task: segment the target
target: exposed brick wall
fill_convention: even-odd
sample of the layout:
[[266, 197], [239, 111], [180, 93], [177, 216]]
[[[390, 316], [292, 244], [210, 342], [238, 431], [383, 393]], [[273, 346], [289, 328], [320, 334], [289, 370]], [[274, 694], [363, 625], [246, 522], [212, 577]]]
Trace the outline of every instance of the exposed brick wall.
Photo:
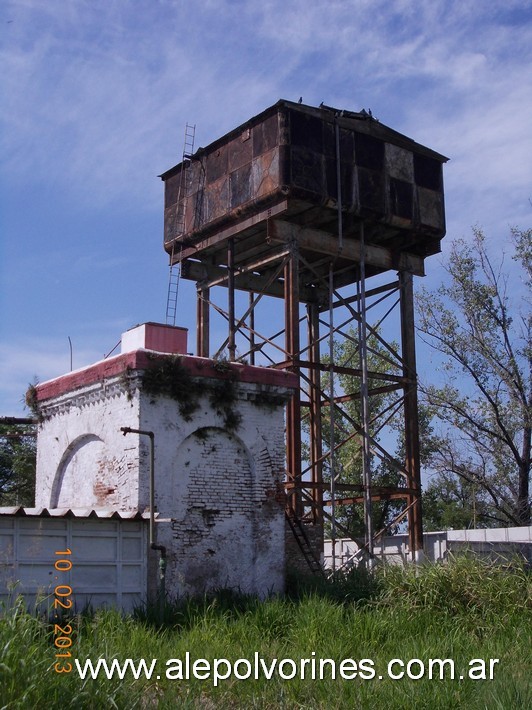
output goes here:
[[178, 457], [178, 466], [185, 457], [184, 466], [188, 468], [184, 515], [173, 520], [172, 524], [174, 557], [170, 575], [176, 578], [172, 586], [181, 585], [188, 591], [219, 587], [254, 588], [254, 565], [253, 552], [255, 535], [256, 511], [252, 493], [254, 484], [249, 456], [242, 443], [222, 430], [207, 426], [188, 438], [181, 445]]
[[171, 523], [158, 525], [158, 538], [168, 549], [168, 576], [170, 588], [181, 594], [225, 587], [263, 594], [281, 591], [284, 586], [284, 516], [283, 499], [279, 493], [284, 474], [284, 422], [283, 409], [260, 406], [254, 402], [253, 387], [240, 385], [238, 399], [234, 406], [242, 418], [238, 427], [232, 432], [225, 431], [223, 415], [214, 410], [205, 396], [190, 423], [178, 418], [176, 402], [164, 398], [154, 401], [144, 400], [141, 409], [144, 423], [159, 417], [159, 430], [167, 443], [157, 448], [156, 467], [165, 484], [158, 487], [156, 502], [160, 516]]

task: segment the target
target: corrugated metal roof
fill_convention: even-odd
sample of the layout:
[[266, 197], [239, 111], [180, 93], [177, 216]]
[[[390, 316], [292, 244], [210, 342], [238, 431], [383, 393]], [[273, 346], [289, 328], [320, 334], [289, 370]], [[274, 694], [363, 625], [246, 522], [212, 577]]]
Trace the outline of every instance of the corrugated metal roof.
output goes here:
[[[63, 517], [116, 519], [133, 520], [149, 519], [150, 515], [149, 511], [145, 512], [135, 510], [123, 511], [125, 510], [105, 509], [77, 508], [78, 509], [64, 508], [26, 507], [18, 506], [9, 507], [5, 506], [0, 508], [0, 515], [4, 515], [24, 517]], [[157, 512], [154, 517], [158, 517]]]

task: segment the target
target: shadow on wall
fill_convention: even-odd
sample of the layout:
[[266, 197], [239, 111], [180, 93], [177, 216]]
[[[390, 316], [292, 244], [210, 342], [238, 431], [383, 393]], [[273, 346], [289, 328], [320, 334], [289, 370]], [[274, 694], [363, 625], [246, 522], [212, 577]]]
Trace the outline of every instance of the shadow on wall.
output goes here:
[[72, 507], [72, 501], [78, 501], [80, 506], [94, 507], [98, 504], [93, 492], [95, 484], [94, 477], [104, 453], [104, 441], [95, 434], [85, 434], [72, 441], [63, 454], [56, 472], [52, 487], [49, 506], [53, 508], [62, 507]]

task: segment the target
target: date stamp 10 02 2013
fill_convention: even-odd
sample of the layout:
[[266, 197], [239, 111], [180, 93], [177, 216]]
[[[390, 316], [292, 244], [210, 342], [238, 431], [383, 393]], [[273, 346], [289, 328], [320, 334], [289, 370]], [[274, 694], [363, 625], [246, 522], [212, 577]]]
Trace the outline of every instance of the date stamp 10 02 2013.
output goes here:
[[[68, 548], [65, 550], [54, 552], [58, 558], [53, 565], [58, 574], [55, 578], [58, 582], [54, 588], [54, 616], [56, 620], [59, 616], [65, 610], [71, 609], [73, 605], [72, 596], [72, 586], [60, 582], [59, 573], [69, 572], [72, 568], [72, 562], [69, 558], [73, 552]], [[68, 624], [61, 625], [55, 622], [54, 627], [54, 644], [56, 651], [55, 657], [58, 659], [54, 664], [53, 668], [56, 673], [68, 673], [72, 671], [72, 664], [67, 659], [71, 658], [72, 653], [68, 650], [72, 645], [72, 626]]]

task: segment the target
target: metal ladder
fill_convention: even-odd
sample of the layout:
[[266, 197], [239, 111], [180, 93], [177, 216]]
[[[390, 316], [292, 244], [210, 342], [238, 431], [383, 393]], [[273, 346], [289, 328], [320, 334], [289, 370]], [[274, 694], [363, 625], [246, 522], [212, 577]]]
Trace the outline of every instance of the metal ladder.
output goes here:
[[175, 239], [185, 232], [185, 217], [186, 199], [190, 191], [190, 163], [194, 150], [195, 126], [187, 123], [185, 127], [184, 142], [182, 157], [182, 166], [177, 197], [174, 225], [172, 250], [170, 258], [170, 264], [166, 311], [166, 325], [175, 325], [176, 319], [183, 247], [183, 243], [181, 242], [179, 258], [175, 262]]

